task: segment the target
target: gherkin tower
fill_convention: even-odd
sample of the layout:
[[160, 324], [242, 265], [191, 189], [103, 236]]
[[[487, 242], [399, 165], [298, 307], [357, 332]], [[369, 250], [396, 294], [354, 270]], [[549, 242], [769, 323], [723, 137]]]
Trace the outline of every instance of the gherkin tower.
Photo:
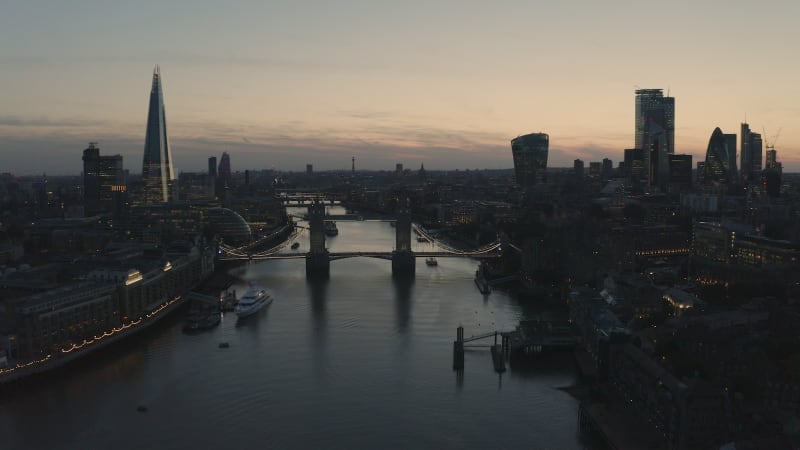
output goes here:
[[142, 171], [143, 189], [143, 204], [163, 203], [170, 200], [170, 190], [174, 177], [174, 172], [167, 131], [160, 70], [157, 65], [154, 70], [149, 105]]

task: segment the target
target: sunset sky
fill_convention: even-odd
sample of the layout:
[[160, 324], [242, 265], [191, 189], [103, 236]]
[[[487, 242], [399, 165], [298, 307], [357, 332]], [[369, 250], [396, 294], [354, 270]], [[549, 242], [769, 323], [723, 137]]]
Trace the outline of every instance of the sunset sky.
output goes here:
[[256, 169], [303, 170], [309, 162], [317, 170], [349, 168], [351, 155], [361, 169], [393, 169], [396, 162], [411, 168], [449, 169], [512, 168], [509, 139], [532, 131], [550, 134], [550, 167], [571, 166], [576, 157], [588, 162], [608, 157], [616, 164], [634, 141], [634, 89], [662, 88], [676, 98], [676, 153], [689, 153], [701, 161], [713, 128], [736, 134], [745, 116], [755, 132], [765, 130], [768, 143], [781, 130], [775, 147], [786, 171], [800, 171], [800, 26], [800, 1], [560, 1], [386, 0], [152, 1], [6, 1], [0, 9], [0, 172], [74, 174], [81, 172], [81, 153], [89, 141], [98, 141], [103, 154], [123, 154], [125, 168], [140, 173], [152, 69], [158, 63], [161, 68], [169, 134], [177, 171], [202, 170], [208, 157], [230, 153], [233, 170]]

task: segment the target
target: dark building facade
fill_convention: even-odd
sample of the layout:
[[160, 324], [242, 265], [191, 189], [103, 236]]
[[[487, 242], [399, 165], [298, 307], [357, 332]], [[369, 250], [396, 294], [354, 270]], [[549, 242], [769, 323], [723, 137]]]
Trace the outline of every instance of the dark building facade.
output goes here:
[[691, 189], [692, 185], [693, 172], [692, 155], [685, 155], [673, 154], [669, 156], [670, 183], [674, 190], [682, 191]]
[[738, 181], [739, 176], [738, 174], [736, 157], [737, 155], [737, 138], [736, 134], [729, 134], [725, 133], [727, 134], [723, 134], [728, 152], [728, 159], [729, 181], [733, 183], [734, 182]]
[[624, 149], [624, 164], [626, 177], [637, 180], [642, 178], [644, 175], [644, 165], [643, 149]]
[[758, 181], [759, 174], [762, 168], [762, 138], [760, 134], [751, 132], [748, 123], [741, 123], [741, 133], [740, 137], [741, 143], [740, 147], [741, 155], [741, 160], [740, 167], [743, 178], [748, 181]]
[[208, 157], [208, 182], [209, 198], [213, 200], [216, 198], [216, 190], [217, 168], [217, 161], [216, 157]]
[[92, 142], [83, 153], [84, 204], [86, 215], [92, 215], [103, 212], [115, 212], [120, 204], [126, 190], [126, 185], [123, 167], [123, 160], [121, 155], [101, 156], [96, 143]]
[[574, 162], [574, 174], [579, 178], [583, 178], [584, 174], [584, 161], [579, 159], [575, 159]]
[[696, 222], [693, 227], [690, 269], [690, 279], [700, 285], [720, 285], [740, 288], [747, 287], [755, 287], [760, 295], [771, 295], [782, 296], [787, 288], [800, 280], [799, 276], [800, 248], [795, 244], [787, 241], [771, 239], [756, 235], [752, 227], [730, 223]]
[[517, 184], [522, 187], [528, 187], [544, 181], [546, 172], [549, 147], [549, 135], [544, 133], [533, 133], [527, 135], [519, 136], [511, 141], [512, 153], [516, 179]]
[[64, 355], [80, 348], [89, 341], [101, 339], [140, 322], [144, 316], [149, 317], [171, 299], [181, 296], [214, 270], [215, 249], [203, 246], [159, 253], [149, 256], [135, 255], [120, 261], [109, 261], [86, 273], [82, 280], [62, 286], [55, 285], [32, 295], [8, 299], [0, 303], [0, 335], [13, 337], [15, 345], [11, 355], [21, 358], [36, 358], [51, 354]]
[[657, 183], [657, 174], [659, 169], [663, 175], [662, 179], [667, 177], [668, 164], [665, 155], [674, 153], [675, 103], [674, 97], [664, 97], [662, 89], [637, 89], [635, 103], [635, 148], [644, 150], [643, 155], [643, 165], [647, 179], [653, 184]]
[[232, 175], [230, 157], [227, 152], [223, 152], [219, 162], [216, 179], [216, 196], [223, 199], [227, 188], [228, 189], [231, 187]]
[[613, 161], [607, 158], [602, 159], [602, 175], [603, 179], [608, 179], [612, 178], [613, 174]]

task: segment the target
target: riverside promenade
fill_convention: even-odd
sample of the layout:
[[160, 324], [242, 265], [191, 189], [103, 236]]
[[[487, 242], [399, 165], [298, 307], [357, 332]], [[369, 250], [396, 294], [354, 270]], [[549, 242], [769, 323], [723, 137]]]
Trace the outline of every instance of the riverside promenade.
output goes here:
[[161, 320], [183, 304], [186, 296], [180, 295], [170, 299], [149, 312], [132, 321], [109, 330], [101, 334], [66, 347], [37, 359], [24, 361], [12, 361], [12, 366], [0, 369], [0, 384], [8, 383], [61, 367], [77, 359], [144, 330]]

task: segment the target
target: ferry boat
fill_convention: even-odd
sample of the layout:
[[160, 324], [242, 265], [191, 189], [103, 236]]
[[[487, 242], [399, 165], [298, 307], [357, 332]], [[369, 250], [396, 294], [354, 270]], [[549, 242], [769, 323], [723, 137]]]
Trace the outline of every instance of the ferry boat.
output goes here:
[[336, 225], [336, 222], [331, 220], [326, 220], [324, 223], [324, 231], [326, 235], [330, 236], [334, 236], [338, 235], [338, 229]]
[[264, 288], [252, 284], [239, 301], [234, 310], [238, 317], [242, 318], [253, 314], [272, 302], [273, 298], [268, 294]]
[[438, 262], [436, 258], [434, 257], [428, 257], [426, 260], [426, 265], [431, 266], [437, 266], [438, 264]]

